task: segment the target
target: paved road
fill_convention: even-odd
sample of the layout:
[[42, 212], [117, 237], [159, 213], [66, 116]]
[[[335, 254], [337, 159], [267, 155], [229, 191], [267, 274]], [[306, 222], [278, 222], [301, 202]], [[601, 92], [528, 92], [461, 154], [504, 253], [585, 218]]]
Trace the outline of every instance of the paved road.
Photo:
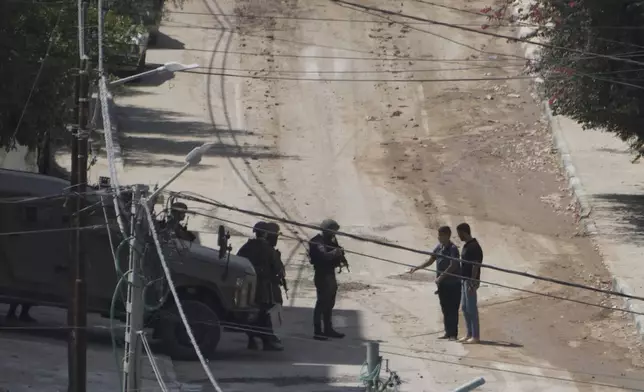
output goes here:
[[[21, 392], [43, 391], [60, 392], [67, 391], [68, 383], [66, 330], [65, 325], [65, 312], [57, 309], [36, 307], [29, 313], [39, 321], [38, 325], [1, 321], [0, 326], [0, 351], [4, 359], [0, 363], [0, 391]], [[120, 377], [117, 371], [116, 358], [111, 346], [109, 330], [109, 323], [99, 317], [91, 315], [88, 320], [88, 325], [92, 327], [89, 332], [89, 346], [87, 352], [87, 389], [96, 392], [120, 390]], [[142, 390], [160, 390], [148, 359], [144, 355], [143, 361]], [[167, 385], [172, 386], [175, 380], [172, 362], [166, 357], [157, 354], [156, 363]], [[8, 306], [0, 305], [0, 314], [5, 314]], [[119, 354], [122, 358], [122, 350], [118, 349]]]
[[[228, 203], [312, 223], [333, 215], [347, 231], [423, 248], [433, 246], [437, 225], [469, 221], [485, 248], [487, 260], [501, 266], [550, 274], [582, 270], [600, 260], [587, 239], [571, 238], [573, 219], [565, 210], [567, 200], [549, 154], [538, 112], [521, 82], [434, 83], [430, 79], [506, 76], [520, 73], [519, 49], [481, 36], [415, 24], [401, 25], [324, 1], [193, 0], [170, 13], [163, 27], [158, 49], [149, 51], [148, 63], [176, 61], [203, 65], [193, 72], [146, 80], [120, 99], [125, 165], [121, 183], [164, 181], [182, 165], [183, 155], [205, 140], [218, 143], [200, 167], [183, 175], [171, 188], [196, 192]], [[440, 314], [429, 274], [408, 276], [400, 265], [352, 256], [352, 274], [343, 276], [337, 323], [349, 333], [346, 342], [325, 345], [309, 340], [309, 321], [314, 293], [303, 250], [296, 242], [282, 242], [292, 288], [285, 330], [286, 353], [245, 353], [243, 337], [230, 335], [222, 345], [221, 358], [210, 365], [227, 390], [351, 391], [356, 389], [366, 339], [381, 339], [392, 369], [400, 371], [404, 391], [446, 390], [483, 374], [489, 383], [481, 390], [510, 391], [587, 391], [614, 390], [614, 385], [641, 388], [644, 382], [628, 376], [635, 371], [625, 358], [604, 364], [592, 347], [618, 352], [617, 359], [626, 357], [610, 342], [600, 346], [582, 337], [583, 320], [596, 315], [558, 304], [530, 302], [509, 290], [487, 285], [481, 289], [488, 345], [470, 348], [433, 339], [441, 330]], [[373, 0], [372, 4], [413, 14], [476, 25], [477, 17], [448, 8], [454, 4], [413, 1], [395, 3]], [[413, 265], [422, 262], [421, 257], [353, 241], [343, 241], [344, 247]], [[178, 378], [197, 387], [205, 386], [205, 376], [196, 364], [176, 364]], [[533, 281], [486, 271], [487, 280], [520, 288], [533, 287]], [[190, 223], [211, 246], [216, 220], [194, 219]], [[210, 210], [208, 214], [252, 225], [254, 218], [220, 210]], [[282, 228], [287, 236], [305, 238], [313, 235], [307, 229]], [[92, 171], [93, 178], [106, 173], [103, 160]], [[457, 5], [472, 10], [484, 4]], [[233, 246], [238, 247], [244, 239], [236, 236]], [[544, 293], [553, 287], [539, 286]]]

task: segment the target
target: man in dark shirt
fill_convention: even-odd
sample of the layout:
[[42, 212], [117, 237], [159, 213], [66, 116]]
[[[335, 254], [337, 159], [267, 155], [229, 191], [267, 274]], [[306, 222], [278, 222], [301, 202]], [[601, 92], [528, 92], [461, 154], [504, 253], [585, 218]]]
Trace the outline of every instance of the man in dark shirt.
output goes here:
[[[309, 252], [310, 260], [314, 267], [314, 281], [316, 289], [317, 299], [314, 311], [314, 339], [319, 340], [326, 340], [329, 338], [343, 338], [345, 335], [334, 330], [332, 324], [332, 311], [335, 305], [338, 286], [336, 278], [336, 269], [342, 264], [344, 252], [338, 243], [334, 233], [340, 229], [339, 225], [335, 220], [327, 219], [322, 222], [321, 227], [323, 232], [313, 237], [309, 242]], [[324, 331], [322, 328], [322, 323], [324, 326]]]
[[444, 327], [445, 333], [440, 339], [456, 340], [458, 335], [458, 313], [461, 297], [460, 277], [459, 274], [460, 266], [458, 261], [454, 260], [459, 258], [459, 252], [457, 247], [451, 241], [451, 229], [447, 226], [443, 226], [438, 229], [438, 234], [439, 244], [435, 247], [429, 260], [421, 265], [410, 270], [410, 273], [430, 266], [436, 261], [436, 268], [437, 276], [435, 282], [438, 288], [437, 292], [444, 320]]
[[459, 340], [462, 342], [470, 344], [480, 342], [479, 316], [477, 302], [477, 290], [480, 284], [480, 265], [483, 260], [483, 252], [477, 240], [471, 236], [471, 227], [466, 223], [462, 223], [457, 226], [457, 232], [459, 237], [464, 243], [462, 250], [461, 272], [462, 276], [462, 309], [467, 329], [467, 336]]

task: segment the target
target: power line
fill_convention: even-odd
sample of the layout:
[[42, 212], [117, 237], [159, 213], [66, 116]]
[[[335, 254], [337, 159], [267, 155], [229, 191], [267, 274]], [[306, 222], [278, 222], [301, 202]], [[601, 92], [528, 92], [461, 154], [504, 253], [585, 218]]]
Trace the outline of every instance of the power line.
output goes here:
[[[573, 380], [562, 377], [554, 376], [549, 376], [521, 371], [495, 368], [491, 366], [463, 363], [463, 360], [471, 360], [491, 363], [508, 364], [525, 367], [532, 367], [554, 371], [574, 373], [588, 375], [592, 377], [597, 376], [596, 374], [581, 372], [574, 372], [569, 370], [539, 366], [534, 366], [524, 363], [515, 363], [466, 357], [453, 355], [459, 358], [459, 361], [453, 361], [403, 353], [381, 350], [380, 352], [395, 356], [419, 359], [431, 362], [440, 363], [487, 370], [503, 373], [508, 373], [539, 378], [543, 378], [570, 383], [580, 383], [590, 385], [602, 386], [617, 389], [623, 389], [623, 387], [600, 382]], [[361, 344], [353, 344], [344, 342], [324, 341], [319, 341], [303, 336], [290, 333], [291, 334], [282, 334], [282, 338], [293, 340], [312, 342], [321, 346], [335, 346], [340, 349], [350, 348], [364, 350], [364, 341], [357, 339]], [[254, 332], [264, 335], [273, 333], [257, 328], [251, 328], [247, 325], [235, 323], [223, 322], [216, 324], [205, 321], [195, 321], [193, 324], [207, 325], [212, 327], [221, 326], [240, 332]], [[381, 346], [419, 353], [437, 355], [452, 356], [445, 353], [390, 345], [385, 343]], [[601, 375], [613, 378], [622, 378], [621, 375]], [[176, 315], [168, 314], [168, 317], [176, 317]], [[636, 381], [642, 381], [638, 379], [633, 379]]]
[[589, 56], [597, 58], [601, 58], [633, 64], [644, 66], [644, 62], [637, 61], [626, 58], [622, 58], [612, 55], [603, 54], [585, 51], [579, 49], [563, 47], [546, 43], [490, 32], [457, 25], [436, 20], [419, 17], [396, 12], [375, 7], [367, 6], [354, 3], [343, 0], [331, 0], [332, 2], [360, 9], [368, 10], [385, 14], [424, 22], [457, 29], [474, 33], [508, 40], [514, 42], [520, 42], [557, 50], [562, 50]]
[[[244, 15], [235, 14], [217, 13], [208, 14], [197, 12], [167, 10], [168, 14], [216, 16], [231, 17], [247, 20], [262, 19], [288, 20], [303, 21], [328, 22], [362, 23], [369, 24], [387, 24], [387, 22], [365, 19], [333, 18], [321, 18], [294, 16], [272, 15], [252, 15], [248, 14]], [[495, 23], [490, 27], [501, 28], [536, 27], [546, 27], [543, 25], [518, 21], [513, 23]], [[593, 29], [635, 29], [639, 30], [644, 28], [640, 26], [621, 26], [602, 25], [598, 26], [592, 26]], [[481, 26], [483, 23], [455, 23], [455, 25], [462, 26]], [[461, 11], [487, 17], [489, 15], [477, 12], [458, 9], [453, 9], [456, 11]], [[413, 25], [419, 24], [427, 24], [424, 22], [412, 22]], [[170, 27], [184, 27], [178, 26], [170, 25]]]
[[[440, 351], [399, 346], [381, 342], [381, 346], [391, 349], [410, 351], [416, 353], [452, 357], [459, 361], [454, 362], [427, 357], [417, 358], [432, 362], [445, 363], [469, 367], [481, 367], [466, 362], [470, 361], [485, 362], [496, 364], [510, 365], [528, 368], [533, 368], [557, 372], [565, 372], [584, 376], [613, 378], [631, 381], [644, 381], [644, 379], [636, 378], [626, 378], [619, 374], [594, 373], [519, 362], [505, 361], [458, 355]], [[290, 333], [280, 335], [286, 339], [312, 342], [319, 345], [334, 346], [341, 349], [351, 348], [356, 349], [364, 349], [365, 340], [352, 338], [346, 339], [342, 342], [326, 341], [317, 341], [301, 335]], [[0, 326], [0, 331], [52, 331], [73, 329], [104, 330], [112, 328], [103, 325], [97, 325], [81, 327], [71, 326], [59, 326], [55, 325], [45, 326], [25, 325], [27, 326]], [[214, 327], [224, 327], [241, 332], [250, 331], [250, 325], [226, 322], [216, 324], [205, 321], [193, 321], [192, 324], [206, 325]], [[550, 378], [552, 377], [538, 374], [486, 367], [487, 370], [502, 372], [512, 372], [528, 376], [540, 378]], [[406, 353], [384, 352], [391, 355], [404, 357], [410, 355]], [[252, 331], [262, 335], [270, 333], [254, 327]], [[177, 316], [165, 311], [164, 316], [171, 318]], [[560, 381], [573, 382], [577, 381], [561, 378]], [[147, 387], [136, 390], [144, 390], [157, 389]], [[124, 329], [124, 326], [114, 326], [113, 328]], [[348, 341], [354, 341], [360, 344], [345, 343]], [[601, 384], [594, 385], [610, 386], [609, 384]], [[117, 371], [107, 371], [111, 373], [120, 373]], [[28, 301], [29, 299], [21, 298], [21, 300]], [[621, 387], [611, 386], [617, 388]]]
[[142, 204], [148, 223], [150, 233], [152, 236], [162, 267], [164, 271], [166, 280], [175, 302], [175, 304], [187, 333], [202, 366], [210, 382], [217, 392], [223, 392], [217, 383], [214, 376], [209, 368], [197, 343], [189, 323], [186, 317], [173, 281], [171, 272], [165, 259], [155, 226], [155, 223], [149, 208], [147, 199], [143, 199]]
[[[548, 298], [571, 302], [602, 309], [637, 315], [644, 315], [643, 313], [624, 308], [617, 307], [617, 308], [605, 305], [579, 300], [573, 298], [560, 296], [558, 295], [530, 290], [479, 279], [463, 277], [457, 274], [444, 272], [447, 276], [452, 276], [471, 281], [520, 292]], [[348, 249], [341, 248], [347, 253], [356, 255], [379, 261], [410, 268], [416, 267], [413, 265], [409, 264]], [[186, 210], [187, 213], [198, 215], [214, 219], [218, 221], [229, 223], [256, 230], [269, 232], [265, 229], [257, 229], [250, 225], [208, 214], [192, 211], [194, 210]], [[295, 240], [299, 242], [305, 242], [296, 237], [280, 233], [281, 236]], [[427, 268], [423, 269], [432, 272], [438, 272], [434, 269]], [[304, 263], [307, 260], [299, 260]], [[460, 259], [455, 260], [464, 261]]]
[[[509, 274], [516, 275], [557, 284], [565, 286], [587, 290], [619, 297], [644, 301], [644, 297], [637, 296], [626, 294], [611, 290], [607, 290], [553, 278], [540, 276], [533, 274], [500, 267], [486, 263], [478, 263], [414, 248], [352, 234], [340, 231], [334, 231], [334, 234], [360, 241], [371, 243], [382, 246], [428, 256], [437, 256], [462, 263], [477, 265], [486, 268]], [[266, 214], [233, 206], [220, 202], [203, 198], [192, 192], [178, 194], [181, 198], [210, 205], [228, 210], [234, 211], [253, 216], [276, 221], [295, 226], [302, 227], [318, 231], [324, 231], [318, 226]]]
[[[10, 139], [11, 147], [15, 149], [16, 143], [16, 138], [32, 97], [33, 94], [37, 85], [54, 42], [55, 42], [54, 36], [57, 32], [64, 8], [62, 5], [59, 10], [57, 18], [54, 26], [49, 36], [49, 42], [46, 51], [31, 87], [26, 101], [21, 112], [18, 122], [14, 131]], [[10, 149], [7, 147], [7, 151]]]
[[461, 82], [499, 81], [513, 80], [530, 79], [536, 79], [538, 76], [521, 75], [505, 77], [491, 77], [469, 78], [446, 78], [442, 79], [438, 78], [432, 79], [341, 79], [319, 78], [276, 77], [268, 76], [243, 75], [221, 72], [206, 72], [190, 70], [185, 73], [208, 74], [217, 76], [243, 78], [249, 79], [272, 80], [299, 81], [334, 82], [358, 82], [381, 83], [424, 83]]
[[[381, 18], [402, 26], [437, 37], [467, 48], [474, 51], [490, 55], [508, 57], [526, 60], [528, 62], [532, 62], [532, 60], [523, 56], [493, 52], [477, 48], [471, 45], [437, 34], [433, 32], [415, 27], [403, 22], [396, 21], [386, 16], [374, 12], [370, 12], [367, 10], [359, 10], [361, 12]], [[596, 76], [602, 73], [590, 74], [581, 72], [576, 69], [571, 77], [578, 76], [585, 77], [605, 82], [623, 85], [639, 89], [644, 89], [644, 87], [627, 82], [613, 79], [607, 79]], [[449, 9], [453, 7], [445, 6]]]
[[41, 234], [59, 232], [68, 232], [72, 231], [74, 232], [80, 230], [95, 230], [108, 228], [109, 230], [110, 225], [90, 225], [92, 226], [74, 227], [67, 228], [49, 229], [34, 230], [26, 231], [4, 232], [0, 232], [0, 236], [11, 236], [24, 235]]
[[521, 68], [525, 67], [525, 63], [513, 65], [480, 65], [468, 67], [452, 68], [413, 69], [407, 69], [403, 70], [391, 69], [375, 70], [371, 69], [367, 70], [336, 71], [332, 70], [321, 70], [316, 71], [304, 70], [267, 70], [264, 68], [260, 69], [226, 68], [218, 67], [208, 69], [211, 70], [245, 72], [285, 74], [367, 74], [390, 73], [394, 74], [417, 73], [442, 72], [467, 71], [472, 70], [497, 69], [514, 68]]

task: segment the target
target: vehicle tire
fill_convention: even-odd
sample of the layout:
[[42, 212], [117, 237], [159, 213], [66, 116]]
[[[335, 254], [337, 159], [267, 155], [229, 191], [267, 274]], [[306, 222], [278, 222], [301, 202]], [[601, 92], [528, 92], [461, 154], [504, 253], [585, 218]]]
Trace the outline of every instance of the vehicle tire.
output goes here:
[[[204, 302], [199, 300], [187, 299], [189, 300], [182, 300], [181, 304], [196, 341], [202, 353], [205, 358], [212, 358], [220, 341], [222, 332], [219, 318], [214, 309]], [[166, 353], [174, 360], [192, 361], [198, 359], [196, 352], [191, 343], [176, 306], [173, 304], [165, 310], [161, 316], [157, 332]]]

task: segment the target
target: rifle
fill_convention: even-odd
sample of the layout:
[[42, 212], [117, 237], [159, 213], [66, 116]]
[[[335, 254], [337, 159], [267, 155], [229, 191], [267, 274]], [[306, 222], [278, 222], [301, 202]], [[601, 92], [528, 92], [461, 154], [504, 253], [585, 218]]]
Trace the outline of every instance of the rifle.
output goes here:
[[338, 268], [338, 273], [342, 273], [343, 268], [346, 268], [347, 272], [351, 273], [350, 272], [350, 269], [348, 261], [346, 258], [344, 250], [340, 247], [337, 248], [341, 249], [340, 264]]
[[287, 282], [285, 278], [286, 277], [280, 277], [280, 285], [282, 285], [284, 289], [286, 299], [288, 300], [289, 299], [288, 295], [288, 291], [289, 291]]

